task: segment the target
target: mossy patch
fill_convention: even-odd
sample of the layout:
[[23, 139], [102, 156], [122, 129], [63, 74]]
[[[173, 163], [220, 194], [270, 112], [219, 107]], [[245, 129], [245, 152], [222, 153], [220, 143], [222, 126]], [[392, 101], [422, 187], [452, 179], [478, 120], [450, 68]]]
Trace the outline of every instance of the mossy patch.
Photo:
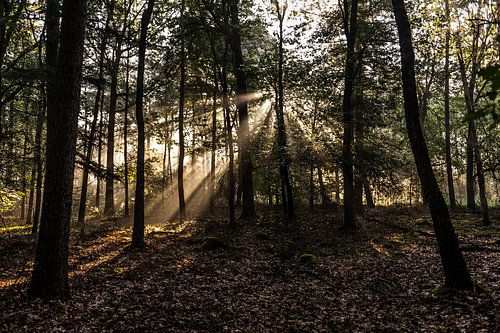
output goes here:
[[222, 241], [215, 237], [205, 237], [200, 243], [200, 244], [199, 248], [203, 250], [208, 251], [219, 249], [225, 249], [229, 246]]
[[299, 257], [300, 262], [301, 262], [304, 264], [312, 264], [316, 262], [316, 257], [314, 254], [307, 252], [303, 252]]

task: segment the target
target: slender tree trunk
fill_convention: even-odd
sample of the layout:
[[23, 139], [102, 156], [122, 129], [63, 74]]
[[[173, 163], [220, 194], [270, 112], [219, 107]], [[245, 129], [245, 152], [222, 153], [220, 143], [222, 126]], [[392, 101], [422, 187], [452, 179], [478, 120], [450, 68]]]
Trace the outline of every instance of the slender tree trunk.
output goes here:
[[283, 71], [284, 61], [283, 38], [283, 23], [286, 12], [286, 7], [281, 8], [278, 2], [276, 2], [276, 9], [279, 19], [279, 28], [278, 67], [278, 87], [276, 115], [278, 127], [277, 131], [278, 141], [278, 153], [280, 164], [280, 174], [286, 198], [286, 206], [287, 222], [293, 222], [295, 215], [294, 200], [290, 177], [289, 166], [289, 157], [287, 143], [287, 136], [284, 118], [284, 96]]
[[83, 233], [86, 211], [88, 186], [89, 170], [92, 159], [94, 145], [97, 128], [99, 113], [100, 101], [103, 96], [104, 74], [104, 61], [106, 49], [107, 37], [107, 32], [109, 29], [110, 22], [113, 17], [113, 7], [108, 14], [105, 27], [101, 41], [98, 74], [98, 81], [96, 95], [93, 108], [92, 117], [93, 117], [90, 130], [88, 142], [86, 149], [85, 161], [83, 169], [83, 173], [81, 190], [79, 206], [77, 223]]
[[371, 189], [370, 188], [369, 181], [367, 180], [365, 180], [363, 184], [364, 191], [366, 200], [366, 205], [367, 203], [368, 208], [375, 208], [375, 205]]
[[[475, 154], [476, 165], [476, 169], [478, 180], [481, 209], [483, 217], [483, 224], [486, 226], [490, 224], [489, 209], [487, 200], [486, 189], [481, 151], [477, 136], [477, 130], [475, 125], [475, 121], [471, 118], [468, 125], [467, 150], [467, 181], [471, 176], [473, 181], [473, 175], [469, 175], [469, 172], [473, 170], [474, 155], [469, 157], [470, 154]], [[474, 114], [475, 110], [474, 99], [474, 94], [477, 71], [477, 39], [472, 50], [472, 71], [470, 81], [467, 82], [464, 59], [459, 49], [459, 64], [467, 110], [469, 115]], [[469, 182], [467, 183], [467, 191], [469, 194]], [[471, 186], [473, 192], [473, 185], [470, 185]], [[472, 165], [468, 166], [470, 162]], [[480, 38], [477, 35], [476, 38]]]
[[401, 52], [402, 73], [404, 104], [406, 124], [411, 146], [415, 160], [422, 187], [429, 206], [443, 266], [446, 286], [454, 288], [467, 289], [473, 289], [475, 285], [471, 278], [459, 246], [458, 238], [452, 225], [448, 210], [433, 171], [426, 143], [419, 120], [414, 63], [415, 59], [412, 42], [410, 25], [403, 0], [392, 0], [393, 7], [397, 25]]
[[131, 247], [138, 248], [144, 247], [145, 243], [144, 238], [145, 227], [144, 214], [144, 192], [145, 184], [144, 173], [145, 151], [145, 134], [143, 108], [144, 82], [145, 60], [148, 27], [150, 23], [154, 5], [154, 0], [148, 0], [147, 7], [142, 17], [141, 22], [139, 49], [139, 57], [137, 73], [136, 102], [136, 117], [138, 133], [137, 163], [136, 168], [136, 182], [133, 231]]
[[[321, 205], [324, 207], [330, 205], [331, 201], [327, 194], [326, 188], [324, 183], [323, 170], [321, 166], [318, 166], [317, 170], [319, 182], [319, 186], [321, 201]], [[338, 176], [338, 172], [337, 170], [337, 174]]]
[[342, 167], [344, 182], [344, 218], [343, 229], [356, 229], [357, 227], [355, 220], [354, 206], [353, 165], [352, 151], [353, 129], [353, 102], [352, 100], [355, 74], [355, 47], [357, 31], [357, 10], [358, 4], [357, 0], [352, 0], [350, 10], [346, 0], [344, 2], [344, 28], [347, 41], [347, 47], [344, 90], [343, 101], [343, 120], [344, 126], [342, 156]]
[[450, 48], [450, 19], [449, 0], [445, 0], [445, 12], [447, 23], [445, 45], [445, 82], [444, 101], [445, 123], [445, 159], [447, 176], [448, 192], [451, 212], [457, 209], [455, 196], [455, 192], [453, 180], [452, 158], [451, 153], [451, 136], [450, 113], [450, 72], [449, 68]]
[[224, 54], [222, 62], [222, 73], [221, 77], [222, 93], [224, 114], [226, 122], [227, 143], [228, 147], [229, 156], [228, 175], [228, 195], [229, 217], [229, 225], [235, 225], [235, 185], [234, 162], [234, 155], [233, 132], [233, 122], [231, 118], [230, 112], [228, 92], [227, 71], [226, 66], [227, 60], [228, 46], [226, 42]]
[[126, 68], [125, 91], [125, 97], [124, 120], [124, 174], [124, 187], [125, 191], [124, 212], [124, 217], [129, 217], [130, 213], [129, 212], [129, 174], [128, 151], [128, 117], [130, 104], [129, 100], [130, 100], [129, 96], [130, 92], [129, 81], [130, 68], [129, 64], [130, 56], [130, 52], [128, 49], [127, 53]]
[[240, 26], [238, 4], [238, 0], [228, 0], [231, 31], [229, 35], [231, 50], [232, 48], [234, 70], [236, 81], [236, 105], [238, 112], [239, 123], [238, 138], [239, 158], [242, 201], [242, 205], [241, 218], [250, 218], [255, 217], [254, 188], [253, 187], [253, 166], [251, 156], [248, 117], [247, 84], [247, 77], [241, 44]]
[[[34, 267], [30, 287], [28, 293], [30, 297], [39, 297], [48, 299], [69, 297], [68, 274], [68, 253], [74, 171], [76, 148], [78, 116], [80, 108], [80, 94], [85, 22], [86, 0], [64, 0], [62, 8], [62, 18], [60, 38], [60, 48], [56, 72], [55, 89], [49, 89], [57, 93], [48, 105], [47, 133], [46, 172], [43, 206]], [[57, 10], [51, 12], [48, 8], [47, 17], [57, 17]]]
[[211, 151], [210, 170], [209, 193], [209, 207], [211, 212], [213, 212], [215, 207], [215, 189], [216, 167], [216, 161], [217, 139], [217, 109], [218, 87], [219, 87], [217, 71], [217, 64], [214, 37], [211, 37], [211, 47], [214, 59], [213, 60], [213, 77], [214, 81], [213, 92], [213, 104], [212, 115], [211, 138]]
[[[103, 132], [103, 128], [104, 124], [103, 123], [104, 103], [104, 99], [105, 95], [103, 90], [100, 106], [99, 119], [98, 145], [97, 150], [98, 155], [97, 160], [98, 165], [101, 169], [102, 165], [102, 150], [103, 142], [102, 138]], [[97, 174], [96, 177], [97, 178], [96, 183], [95, 206], [99, 212], [100, 210], [101, 185], [101, 175]]]
[[185, 0], [181, 0], [181, 23], [180, 30], [181, 34], [180, 49], [180, 72], [179, 95], [179, 147], [178, 170], [178, 187], [179, 209], [179, 218], [182, 223], [186, 218], [186, 206], [184, 194], [184, 161], [185, 153], [184, 130], [184, 118], [185, 96], [186, 66], [186, 57], [184, 39], [184, 35], [185, 31], [184, 26], [184, 20]]
[[469, 121], [468, 126], [468, 133], [466, 141], [466, 188], [467, 210], [475, 210], [476, 208], [475, 198], [474, 181], [474, 145], [472, 137], [473, 137], [472, 129], [473, 125], [472, 126], [473, 121]]
[[[108, 114], [107, 143], [106, 166], [105, 193], [105, 203], [104, 214], [107, 216], [111, 216], [115, 213], [114, 192], [114, 165], [115, 143], [115, 134], [117, 98], [118, 75], [122, 53], [122, 46], [123, 36], [118, 34], [116, 43], [115, 54], [111, 68], [110, 99], [110, 104]], [[115, 5], [115, 0], [112, 0], [111, 5], [113, 9]]]

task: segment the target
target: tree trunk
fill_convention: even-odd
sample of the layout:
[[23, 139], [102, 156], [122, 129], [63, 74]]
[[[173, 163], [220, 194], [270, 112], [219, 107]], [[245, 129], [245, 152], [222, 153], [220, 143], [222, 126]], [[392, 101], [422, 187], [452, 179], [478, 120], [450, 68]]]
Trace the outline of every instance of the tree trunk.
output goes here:
[[[468, 124], [467, 151], [467, 180], [469, 181], [470, 176], [473, 180], [473, 175], [469, 175], [469, 172], [473, 170], [473, 164], [474, 156], [468, 156], [471, 154], [475, 154], [476, 164], [476, 169], [478, 180], [480, 200], [483, 217], [483, 224], [486, 226], [490, 224], [489, 211], [486, 192], [486, 188], [480, 147], [477, 136], [477, 130], [475, 125], [475, 121], [471, 119]], [[471, 115], [475, 113], [474, 94], [477, 71], [477, 39], [474, 44], [471, 56], [472, 60], [472, 70], [470, 80], [468, 83], [467, 80], [464, 60], [462, 56], [461, 50], [459, 50], [459, 65], [468, 115]], [[470, 186], [473, 192], [473, 183], [472, 181]], [[467, 188], [469, 193], [469, 183], [468, 182]], [[468, 166], [470, 162], [472, 165]]]
[[350, 10], [348, 7], [348, 1], [344, 0], [344, 29], [347, 40], [347, 48], [345, 72], [345, 79], [343, 101], [343, 120], [344, 126], [342, 156], [342, 167], [344, 182], [344, 218], [343, 229], [356, 229], [357, 227], [355, 220], [354, 206], [353, 165], [352, 149], [353, 131], [353, 102], [352, 100], [355, 74], [355, 46], [357, 31], [357, 10], [358, 4], [357, 0], [352, 0]]
[[224, 113], [226, 124], [227, 142], [229, 155], [228, 176], [228, 195], [229, 217], [229, 225], [235, 225], [235, 185], [234, 162], [233, 128], [233, 122], [230, 115], [229, 99], [228, 94], [227, 70], [226, 67], [227, 60], [228, 46], [226, 42], [222, 64], [222, 73], [221, 78], [223, 105]]
[[445, 12], [447, 23], [445, 45], [445, 82], [444, 101], [445, 123], [445, 158], [447, 177], [448, 193], [451, 211], [455, 211], [457, 209], [455, 196], [455, 192], [453, 180], [452, 158], [451, 153], [451, 136], [450, 113], [450, 73], [449, 67], [450, 49], [450, 17], [449, 0], [445, 0]]
[[468, 133], [466, 141], [466, 189], [467, 209], [472, 211], [476, 209], [475, 197], [474, 182], [474, 145], [472, 137], [473, 137], [472, 129], [473, 125], [472, 126], [472, 119], [468, 124]]
[[403, 0], [392, 0], [398, 31], [401, 54], [402, 73], [404, 104], [406, 125], [410, 142], [424, 194], [427, 199], [439, 248], [445, 277], [445, 286], [462, 289], [473, 289], [475, 286], [468, 272], [465, 261], [461, 252], [457, 236], [451, 222], [448, 210], [433, 171], [426, 143], [419, 119], [419, 114], [414, 65], [415, 59], [412, 42], [410, 25]]
[[[60, 48], [56, 72], [55, 89], [49, 89], [57, 93], [48, 105], [47, 132], [46, 171], [43, 206], [34, 267], [30, 287], [28, 293], [29, 297], [40, 297], [45, 299], [64, 298], [69, 296], [68, 275], [68, 253], [74, 171], [76, 148], [78, 116], [80, 108], [80, 94], [84, 37], [86, 0], [64, 0], [62, 8], [62, 18], [60, 38]], [[47, 17], [57, 17], [57, 10], [52, 11], [58, 4], [52, 4], [51, 10], [47, 9]]]
[[145, 228], [144, 213], [144, 194], [145, 182], [144, 173], [145, 151], [145, 131], [143, 109], [144, 83], [145, 59], [148, 27], [150, 23], [154, 5], [154, 0], [148, 0], [147, 7], [142, 17], [141, 22], [139, 49], [139, 57], [137, 73], [136, 102], [136, 118], [138, 133], [137, 163], [136, 168], [136, 181], [133, 230], [131, 247], [140, 248], [145, 246], [144, 235]]
[[101, 41], [98, 74], [98, 81], [96, 95], [93, 108], [92, 117], [93, 117], [88, 141], [83, 169], [83, 173], [81, 190], [79, 206], [77, 223], [83, 233], [86, 212], [87, 198], [88, 183], [90, 163], [92, 159], [94, 143], [96, 134], [99, 114], [100, 99], [103, 98], [104, 72], [104, 64], [107, 39], [107, 32], [109, 29], [109, 24], [113, 17], [113, 8], [111, 8], [107, 18], [104, 32]]
[[283, 23], [286, 12], [286, 7], [281, 7], [277, 1], [276, 3], [276, 9], [279, 19], [279, 37], [278, 60], [278, 90], [276, 114], [278, 129], [277, 128], [278, 136], [278, 154], [280, 165], [280, 174], [286, 197], [286, 206], [287, 222], [293, 222], [295, 215], [294, 200], [290, 177], [289, 167], [289, 157], [287, 143], [287, 136], [284, 118], [284, 96], [283, 71], [284, 61], [283, 38]]
[[[99, 120], [99, 132], [97, 152], [98, 154], [97, 158], [97, 162], [99, 167], [102, 167], [102, 148], [103, 142], [102, 138], [103, 132], [103, 121], [104, 103], [104, 99], [105, 95], [103, 89], [103, 92], [100, 105]], [[95, 208], [96, 207], [99, 212], [100, 210], [101, 185], [101, 177], [100, 175], [96, 175], [97, 178], [96, 183]]]
[[[115, 55], [111, 67], [110, 100], [110, 104], [108, 114], [107, 149], [106, 160], [105, 198], [105, 203], [104, 214], [107, 216], [111, 216], [115, 213], [114, 192], [114, 165], [115, 143], [115, 125], [117, 101], [118, 93], [117, 95], [118, 77], [121, 57], [122, 55], [122, 49], [123, 35], [118, 34], [115, 49]], [[113, 9], [115, 5], [115, 0], [112, 0], [111, 5]]]
[[124, 145], [124, 182], [125, 197], [124, 204], [124, 217], [130, 217], [129, 208], [129, 174], [128, 151], [128, 116], [130, 104], [129, 98], [130, 90], [129, 84], [130, 68], [129, 62], [130, 58], [130, 52], [128, 49], [127, 53], [126, 68], [125, 91], [125, 97], [124, 120], [124, 137], [123, 139]]
[[239, 19], [238, 0], [228, 0], [230, 15], [230, 23], [231, 31], [229, 35], [231, 50], [232, 48], [234, 70], [236, 81], [236, 105], [238, 112], [239, 123], [238, 140], [240, 173], [242, 200], [242, 205], [241, 218], [250, 218], [255, 217], [254, 188], [253, 187], [253, 167], [251, 158], [248, 116], [247, 85], [247, 78], [241, 45], [240, 24]]
[[181, 34], [180, 49], [180, 72], [179, 95], [179, 146], [178, 173], [178, 187], [179, 209], [179, 216], [180, 222], [184, 221], [186, 217], [186, 205], [184, 195], [184, 160], [185, 154], [184, 131], [184, 118], [185, 96], [186, 66], [186, 57], [184, 39], [184, 20], [185, 0], [181, 0], [181, 23], [180, 30]]
[[365, 180], [363, 184], [364, 191], [366, 200], [366, 205], [367, 203], [368, 208], [375, 208], [375, 205], [371, 189], [370, 188], [369, 181], [367, 180]]

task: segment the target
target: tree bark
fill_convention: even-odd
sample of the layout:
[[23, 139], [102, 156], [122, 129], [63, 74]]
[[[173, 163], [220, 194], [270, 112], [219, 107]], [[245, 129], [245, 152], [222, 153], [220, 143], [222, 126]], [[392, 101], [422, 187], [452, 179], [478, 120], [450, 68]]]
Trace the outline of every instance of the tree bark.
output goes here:
[[466, 264], [459, 246], [458, 238], [452, 225], [448, 210], [433, 171], [426, 143], [419, 119], [419, 113], [414, 64], [415, 59], [412, 42], [410, 25], [403, 0], [392, 0], [398, 31], [401, 55], [403, 91], [406, 126], [418, 173], [430, 211], [441, 257], [445, 278], [445, 286], [462, 289], [474, 289], [475, 285], [470, 276]]
[[184, 161], [185, 153], [184, 130], [184, 118], [185, 96], [186, 66], [186, 58], [184, 38], [184, 20], [185, 0], [181, 0], [181, 12], [180, 35], [181, 40], [180, 43], [180, 71], [179, 94], [179, 136], [179, 147], [178, 170], [178, 188], [179, 210], [179, 218], [180, 222], [184, 221], [186, 217], [186, 206], [184, 194]]
[[96, 95], [93, 108], [92, 117], [93, 117], [90, 130], [89, 137], [86, 149], [85, 162], [83, 168], [83, 173], [81, 190], [79, 206], [77, 223], [83, 233], [84, 227], [87, 201], [89, 170], [92, 158], [95, 139], [97, 128], [99, 113], [100, 99], [103, 98], [104, 72], [104, 59], [106, 50], [107, 36], [107, 32], [109, 29], [109, 24], [113, 17], [113, 7], [111, 7], [106, 20], [105, 29], [101, 40], [98, 70], [98, 81]]
[[286, 12], [286, 7], [280, 7], [279, 2], [275, 2], [277, 14], [279, 19], [279, 28], [278, 65], [278, 80], [277, 101], [276, 116], [277, 120], [278, 154], [280, 166], [279, 167], [281, 179], [286, 199], [286, 211], [287, 217], [286, 222], [293, 222], [295, 215], [294, 200], [290, 177], [289, 167], [289, 157], [287, 143], [287, 136], [284, 118], [284, 97], [283, 68], [284, 64], [283, 35], [283, 23]]
[[253, 187], [253, 166], [251, 158], [249, 129], [248, 118], [247, 83], [247, 78], [241, 44], [240, 26], [238, 4], [238, 0], [228, 0], [229, 8], [230, 23], [231, 30], [229, 34], [230, 44], [233, 55], [234, 72], [236, 80], [236, 105], [238, 112], [239, 124], [238, 139], [240, 175], [242, 199], [242, 205], [241, 218], [250, 218], [255, 217], [254, 188]]
[[447, 23], [445, 45], [445, 81], [444, 102], [445, 124], [445, 158], [447, 177], [448, 193], [451, 211], [455, 211], [457, 209], [453, 177], [451, 149], [451, 135], [450, 112], [450, 72], [449, 68], [450, 48], [450, 17], [449, 0], [445, 0], [445, 12]]
[[[68, 253], [74, 171], [76, 148], [78, 115], [80, 108], [80, 95], [85, 22], [86, 0], [64, 0], [62, 8], [62, 18], [60, 38], [60, 47], [57, 65], [55, 95], [48, 105], [47, 131], [46, 172], [43, 205], [34, 268], [28, 293], [29, 297], [40, 297], [45, 299], [64, 298], [69, 296], [68, 273]], [[53, 12], [48, 11], [47, 17], [58, 15]]]
[[143, 107], [145, 59], [148, 27], [150, 23], [154, 5], [154, 0], [148, 0], [147, 7], [142, 17], [141, 22], [139, 48], [139, 57], [137, 73], [136, 96], [136, 118], [138, 133], [138, 140], [136, 174], [135, 205], [134, 203], [134, 218], [131, 247], [140, 248], [145, 246], [144, 235], [145, 230], [144, 211], [144, 198], [145, 178], [144, 173], [145, 151], [145, 133]]
[[358, 4], [357, 0], [352, 0], [350, 10], [348, 0], [344, 0], [344, 29], [347, 40], [347, 47], [344, 90], [343, 101], [343, 119], [344, 127], [342, 153], [342, 167], [344, 183], [344, 218], [343, 229], [356, 229], [357, 227], [355, 220], [354, 206], [353, 165], [352, 149], [353, 131], [353, 102], [352, 100], [355, 74], [355, 47], [357, 31], [357, 10]]

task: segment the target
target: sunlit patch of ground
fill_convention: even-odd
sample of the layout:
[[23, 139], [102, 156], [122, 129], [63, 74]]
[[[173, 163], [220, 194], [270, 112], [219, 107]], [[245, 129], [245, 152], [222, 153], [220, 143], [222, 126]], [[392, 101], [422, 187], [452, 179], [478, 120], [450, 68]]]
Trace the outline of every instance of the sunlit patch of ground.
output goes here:
[[[472, 275], [489, 290], [488, 294], [459, 293], [445, 296], [432, 294], [432, 290], [442, 282], [441, 266], [431, 227], [423, 221], [429, 217], [398, 210], [378, 209], [366, 213], [366, 219], [360, 219], [361, 232], [343, 235], [338, 229], [342, 219], [340, 213], [325, 211], [299, 214], [297, 229], [286, 229], [281, 224], [281, 216], [270, 210], [254, 221], [248, 221], [235, 228], [229, 228], [224, 218], [204, 218], [181, 223], [173, 221], [148, 226], [146, 238], [148, 247], [142, 251], [132, 251], [125, 249], [130, 241], [130, 224], [118, 221], [98, 223], [86, 235], [72, 234], [70, 254], [72, 298], [64, 302], [26, 301], [25, 296], [31, 261], [20, 275], [19, 265], [27, 256], [32, 243], [31, 237], [11, 239], [0, 243], [0, 331], [60, 331], [83, 332], [128, 331], [153, 332], [234, 331], [257, 332], [269, 331], [334, 332], [342, 331], [363, 332], [382, 331], [423, 332], [438, 331], [495, 332], [498, 322], [498, 304], [500, 293], [499, 248], [496, 227], [484, 228], [466, 217], [456, 216], [456, 227], [463, 245], [483, 246], [490, 250], [464, 252]], [[215, 237], [219, 245], [207, 251], [201, 242], [208, 237]]]

